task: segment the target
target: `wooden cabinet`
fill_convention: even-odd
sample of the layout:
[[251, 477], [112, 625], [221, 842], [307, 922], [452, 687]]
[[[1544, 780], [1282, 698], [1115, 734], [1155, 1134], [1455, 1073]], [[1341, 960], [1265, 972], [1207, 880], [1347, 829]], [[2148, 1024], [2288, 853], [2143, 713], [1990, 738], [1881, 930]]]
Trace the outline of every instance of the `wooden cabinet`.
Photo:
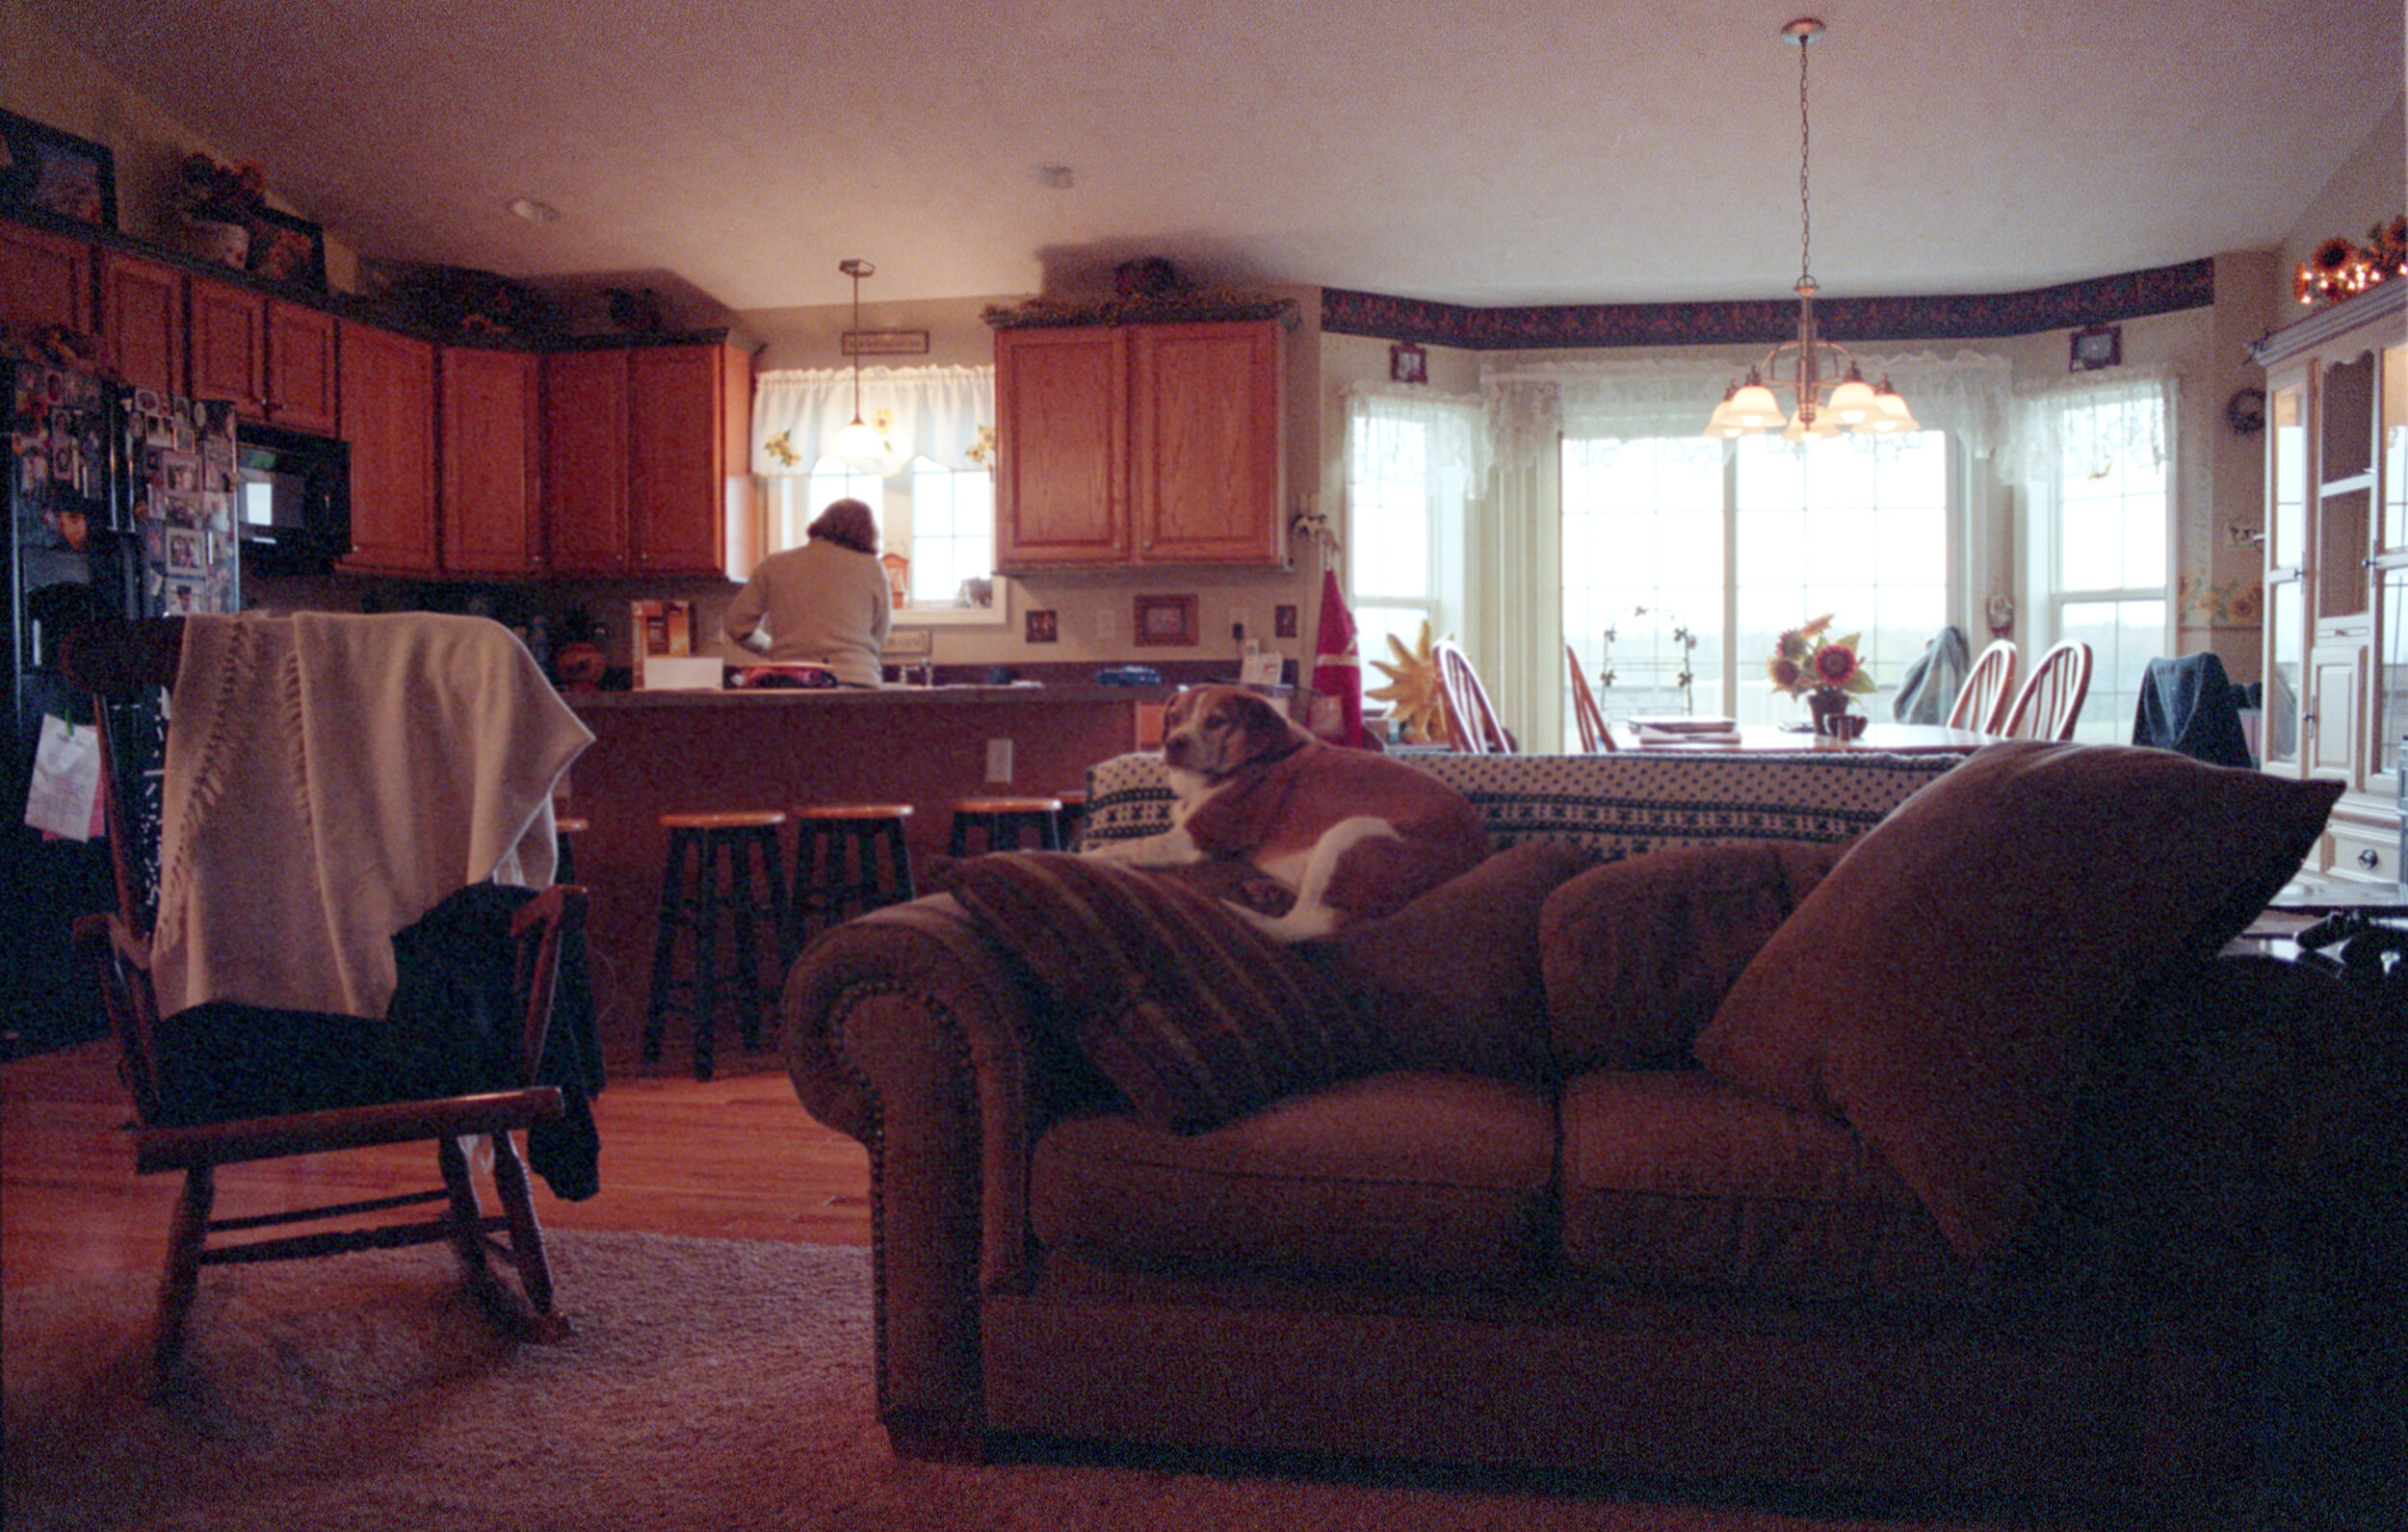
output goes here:
[[748, 563], [757, 522], [749, 465], [751, 366], [748, 352], [724, 341], [557, 353], [545, 359], [543, 481], [550, 569], [557, 574], [725, 575], [733, 558]]
[[333, 316], [322, 311], [271, 299], [267, 303], [267, 418], [273, 425], [324, 434], [336, 431], [339, 425], [338, 393], [337, 323]]
[[89, 243], [12, 222], [0, 221], [0, 322], [21, 329], [60, 325], [82, 333], [93, 329], [93, 250]]
[[1266, 564], [1280, 560], [1286, 352], [1276, 320], [998, 331], [998, 567], [1004, 570], [1155, 564]]
[[255, 290], [198, 276], [190, 277], [190, 391], [196, 398], [232, 400], [239, 420], [256, 423], [266, 420], [268, 359], [265, 338], [268, 298]]
[[177, 395], [186, 393], [185, 340], [185, 275], [177, 269], [114, 250], [102, 252], [99, 268], [101, 291], [100, 336], [103, 362], [130, 386]]
[[615, 575], [627, 573], [634, 558], [628, 520], [628, 353], [623, 350], [557, 352], [543, 358], [543, 501], [549, 565], [555, 574]]
[[542, 543], [538, 495], [540, 416], [538, 360], [533, 353], [448, 347], [440, 355], [441, 455], [442, 472], [440, 562], [447, 573], [491, 575], [535, 573], [542, 566]]
[[2267, 374], [2264, 766], [2282, 775], [2339, 779], [2346, 789], [2310, 870], [2341, 881], [2397, 881], [2403, 734], [2408, 734], [2408, 282], [2382, 285], [2273, 334], [2252, 351]]
[[430, 343], [345, 320], [340, 325], [340, 423], [352, 455], [352, 550], [343, 567], [369, 573], [437, 574], [435, 352]]
[[250, 288], [196, 275], [190, 278], [190, 392], [196, 397], [233, 400], [241, 420], [324, 434], [335, 433], [340, 424], [337, 406], [336, 319], [320, 310], [278, 300]]

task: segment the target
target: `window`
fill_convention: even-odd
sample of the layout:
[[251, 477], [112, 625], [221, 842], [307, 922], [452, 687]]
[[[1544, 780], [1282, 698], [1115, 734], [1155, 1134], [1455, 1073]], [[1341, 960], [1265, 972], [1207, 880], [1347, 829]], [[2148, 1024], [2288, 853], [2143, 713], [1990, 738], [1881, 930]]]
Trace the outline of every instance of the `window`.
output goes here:
[[2093, 677], [2074, 738], [2094, 742], [2129, 741], [2149, 660], [2169, 653], [2169, 523], [2172, 509], [2171, 380], [2144, 375], [2089, 387], [2069, 387], [2026, 402], [2028, 487], [2040, 510], [2033, 527], [2030, 579], [2038, 629], [2025, 644], [2027, 666], [2053, 642], [2075, 639], [2091, 646]]
[[1484, 471], [1485, 422], [1478, 401], [1431, 395], [1426, 389], [1403, 394], [1358, 386], [1347, 391], [1348, 512], [1345, 541], [1347, 579], [1367, 692], [1385, 684], [1369, 663], [1391, 658], [1390, 636], [1411, 653], [1426, 622], [1433, 638], [1458, 631], [1464, 600], [1462, 559], [1446, 555], [1463, 545], [1466, 499]]
[[881, 549], [900, 582], [897, 625], [1001, 624], [1008, 617], [993, 569], [995, 547], [993, 477], [990, 471], [994, 415], [993, 368], [869, 369], [860, 382], [859, 407], [884, 442], [884, 456], [873, 466], [851, 465], [822, 450], [852, 417], [854, 399], [850, 370], [767, 373], [756, 381], [754, 469], [768, 484], [767, 550], [772, 552], [803, 543], [809, 523], [832, 501], [850, 496], [870, 506], [879, 526]]
[[1561, 446], [1562, 624], [1594, 686], [1610, 676], [1598, 700], [1609, 716], [1669, 713], [1726, 714], [1745, 723], [1798, 721], [1803, 707], [1766, 686], [1763, 666], [1780, 633], [1828, 611], [1840, 636], [1860, 635], [1860, 652], [1883, 692], [1891, 692], [1948, 619], [1950, 551], [1958, 516], [1947, 436], [1929, 430], [1901, 436], [1836, 438], [1800, 448], [1765, 435], [1733, 444], [1698, 438], [1565, 439]]

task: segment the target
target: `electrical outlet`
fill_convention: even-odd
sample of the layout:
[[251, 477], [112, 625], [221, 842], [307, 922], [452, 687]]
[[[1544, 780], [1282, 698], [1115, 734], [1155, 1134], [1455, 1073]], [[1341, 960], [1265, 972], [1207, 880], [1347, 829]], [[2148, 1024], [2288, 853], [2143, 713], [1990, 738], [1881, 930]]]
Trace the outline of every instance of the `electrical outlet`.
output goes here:
[[987, 740], [986, 744], [985, 782], [990, 785], [1007, 785], [1011, 782], [1013, 771], [1013, 741], [1008, 738]]

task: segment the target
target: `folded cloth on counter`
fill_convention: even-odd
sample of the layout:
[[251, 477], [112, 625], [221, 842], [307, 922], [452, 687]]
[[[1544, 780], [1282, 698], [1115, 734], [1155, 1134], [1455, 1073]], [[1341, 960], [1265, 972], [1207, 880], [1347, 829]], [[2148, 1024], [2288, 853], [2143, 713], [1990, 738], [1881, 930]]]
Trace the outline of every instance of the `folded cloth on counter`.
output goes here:
[[396, 981], [391, 937], [462, 885], [488, 880], [542, 887], [554, 874], [553, 786], [593, 737], [553, 689], [522, 644], [490, 619], [425, 614], [361, 616], [303, 613], [293, 617], [190, 617], [168, 729], [158, 919], [152, 941], [153, 976], [163, 1016], [213, 1000], [369, 1017], [383, 1016]]

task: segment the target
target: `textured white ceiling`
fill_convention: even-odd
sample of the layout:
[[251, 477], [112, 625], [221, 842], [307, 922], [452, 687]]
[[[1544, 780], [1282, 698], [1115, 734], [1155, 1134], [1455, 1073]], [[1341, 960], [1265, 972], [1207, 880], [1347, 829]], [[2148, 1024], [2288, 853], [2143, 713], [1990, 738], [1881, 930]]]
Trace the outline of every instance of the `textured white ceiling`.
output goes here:
[[[1316, 284], [1474, 305], [1781, 298], [1799, 270], [1797, 55], [1777, 34], [1806, 0], [880, 0], [853, 5], [636, 0], [26, 0], [31, 12], [230, 157], [261, 165], [276, 193], [374, 257], [464, 265], [529, 279], [661, 271], [739, 311], [844, 301], [839, 258], [873, 259], [877, 300], [1022, 296], [1067, 273], [1160, 253], [1205, 282]], [[1814, 270], [1830, 297], [2001, 292], [2276, 246], [2402, 91], [2401, 0], [2037, 0], [1970, 8], [1930, 0], [1836, 0], [1811, 8], [1831, 29], [1812, 49]], [[535, 226], [505, 212], [521, 194], [558, 206], [560, 221]], [[1032, 172], [1047, 163], [1075, 168], [1071, 190], [1046, 190]]]

